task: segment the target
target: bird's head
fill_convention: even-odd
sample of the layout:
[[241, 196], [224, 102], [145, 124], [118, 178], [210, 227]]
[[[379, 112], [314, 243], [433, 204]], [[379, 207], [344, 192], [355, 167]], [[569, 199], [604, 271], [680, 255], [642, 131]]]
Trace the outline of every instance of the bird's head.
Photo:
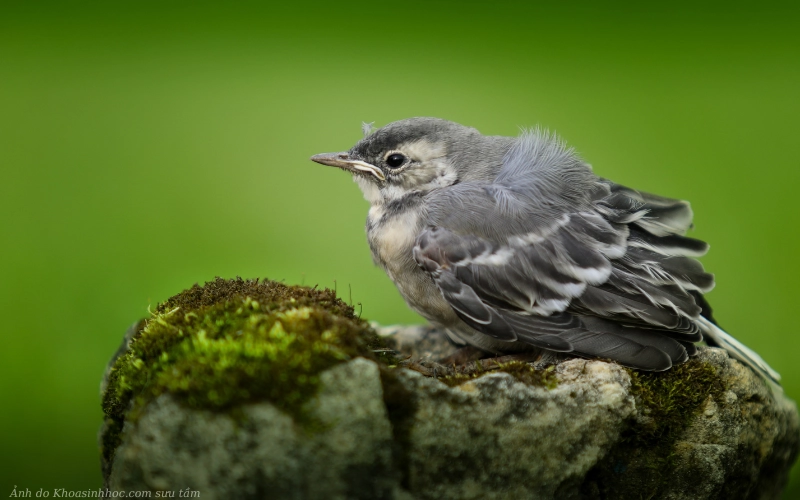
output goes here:
[[511, 145], [511, 139], [483, 136], [475, 129], [437, 118], [411, 118], [391, 123], [369, 134], [357, 143], [348, 152], [317, 154], [310, 159], [318, 163], [341, 168], [352, 173], [368, 201], [374, 204], [400, 198], [411, 192], [424, 192], [468, 180], [489, 179], [499, 171], [503, 156]]

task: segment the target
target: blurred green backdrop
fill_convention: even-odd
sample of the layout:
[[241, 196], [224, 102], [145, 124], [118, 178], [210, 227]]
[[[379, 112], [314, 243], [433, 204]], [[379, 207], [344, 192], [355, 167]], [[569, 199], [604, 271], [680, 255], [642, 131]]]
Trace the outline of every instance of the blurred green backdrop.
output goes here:
[[[99, 4], [20, 2], [0, 7], [0, 306], [2, 310], [0, 360], [0, 496], [18, 488], [92, 488], [100, 485], [96, 432], [101, 421], [98, 387], [103, 368], [130, 323], [147, 314], [147, 306], [214, 276], [264, 277], [332, 288], [363, 306], [363, 316], [385, 323], [417, 321], [382, 272], [372, 266], [362, 229], [367, 205], [347, 174], [308, 162], [311, 154], [346, 149], [360, 138], [361, 121], [387, 122], [416, 115], [438, 116], [471, 125], [488, 134], [516, 135], [520, 126], [542, 125], [560, 132], [604, 176], [636, 188], [691, 200], [696, 214], [694, 235], [712, 243], [704, 262], [719, 281], [709, 298], [721, 323], [783, 373], [787, 394], [800, 396], [797, 319], [800, 237], [798, 137], [800, 133], [800, 18], [797, 7], [773, 4], [663, 5], [575, 3], [440, 3], [427, 1], [383, 3], [170, 3], [114, 2]], [[800, 474], [796, 474], [786, 498], [800, 498]]]

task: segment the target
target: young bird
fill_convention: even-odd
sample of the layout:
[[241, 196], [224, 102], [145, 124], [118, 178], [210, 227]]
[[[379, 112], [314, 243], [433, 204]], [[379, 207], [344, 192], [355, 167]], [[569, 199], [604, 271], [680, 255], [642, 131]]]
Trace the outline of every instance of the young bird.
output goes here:
[[720, 346], [770, 380], [777, 382], [780, 377], [757, 354], [714, 325], [702, 294], [714, 287], [714, 279], [696, 259], [709, 249], [705, 242], [683, 236], [693, 223], [690, 203], [633, 190], [596, 176], [589, 165], [557, 138], [541, 130], [526, 131], [519, 137], [484, 136], [474, 129], [436, 118], [411, 118], [393, 123], [369, 133], [347, 152], [313, 155], [312, 161], [349, 171], [371, 205], [365, 227], [374, 261], [385, 270], [411, 308], [445, 331], [454, 342], [497, 354], [540, 348], [590, 358], [606, 358], [640, 370], [663, 371], [693, 355], [698, 341]]

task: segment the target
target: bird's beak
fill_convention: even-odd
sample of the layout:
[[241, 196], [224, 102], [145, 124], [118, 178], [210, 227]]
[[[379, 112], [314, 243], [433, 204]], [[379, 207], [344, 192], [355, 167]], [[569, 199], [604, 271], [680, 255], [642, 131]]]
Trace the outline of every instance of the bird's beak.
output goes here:
[[310, 159], [315, 162], [325, 165], [337, 167], [355, 173], [367, 173], [372, 175], [381, 181], [385, 180], [385, 176], [379, 168], [373, 165], [360, 160], [352, 159], [348, 153], [344, 152], [338, 153], [325, 153], [312, 156]]

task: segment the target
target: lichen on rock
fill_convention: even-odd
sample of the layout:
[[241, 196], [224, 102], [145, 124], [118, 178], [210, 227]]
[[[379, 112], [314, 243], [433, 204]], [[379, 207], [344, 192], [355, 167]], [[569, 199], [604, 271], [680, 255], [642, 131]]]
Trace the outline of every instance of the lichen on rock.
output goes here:
[[398, 499], [527, 498], [662, 498], [679, 499], [777, 498], [800, 447], [800, 421], [794, 404], [721, 349], [701, 347], [697, 357], [664, 373], [642, 373], [608, 362], [545, 354], [530, 362], [500, 358], [447, 367], [436, 362], [454, 351], [443, 333], [429, 327], [389, 327], [373, 330], [331, 292], [264, 282], [220, 279], [184, 292], [160, 305], [151, 317], [133, 326], [106, 374], [103, 402], [107, 420], [101, 433], [106, 484], [115, 489], [157, 490], [190, 487], [206, 498]]
[[302, 406], [319, 390], [320, 373], [342, 362], [359, 356], [378, 361], [383, 343], [366, 322], [355, 316], [352, 308], [337, 298], [332, 291], [288, 286], [272, 281], [246, 280], [224, 280], [219, 278], [201, 287], [197, 285], [171, 298], [158, 306], [151, 316], [135, 325], [116, 358], [109, 366], [103, 386], [103, 409], [107, 419], [102, 441], [104, 462], [110, 466], [125, 421], [134, 421], [147, 404], [164, 394], [188, 408], [218, 410], [234, 409], [247, 402], [266, 401], [291, 415], [299, 422], [307, 422]]

